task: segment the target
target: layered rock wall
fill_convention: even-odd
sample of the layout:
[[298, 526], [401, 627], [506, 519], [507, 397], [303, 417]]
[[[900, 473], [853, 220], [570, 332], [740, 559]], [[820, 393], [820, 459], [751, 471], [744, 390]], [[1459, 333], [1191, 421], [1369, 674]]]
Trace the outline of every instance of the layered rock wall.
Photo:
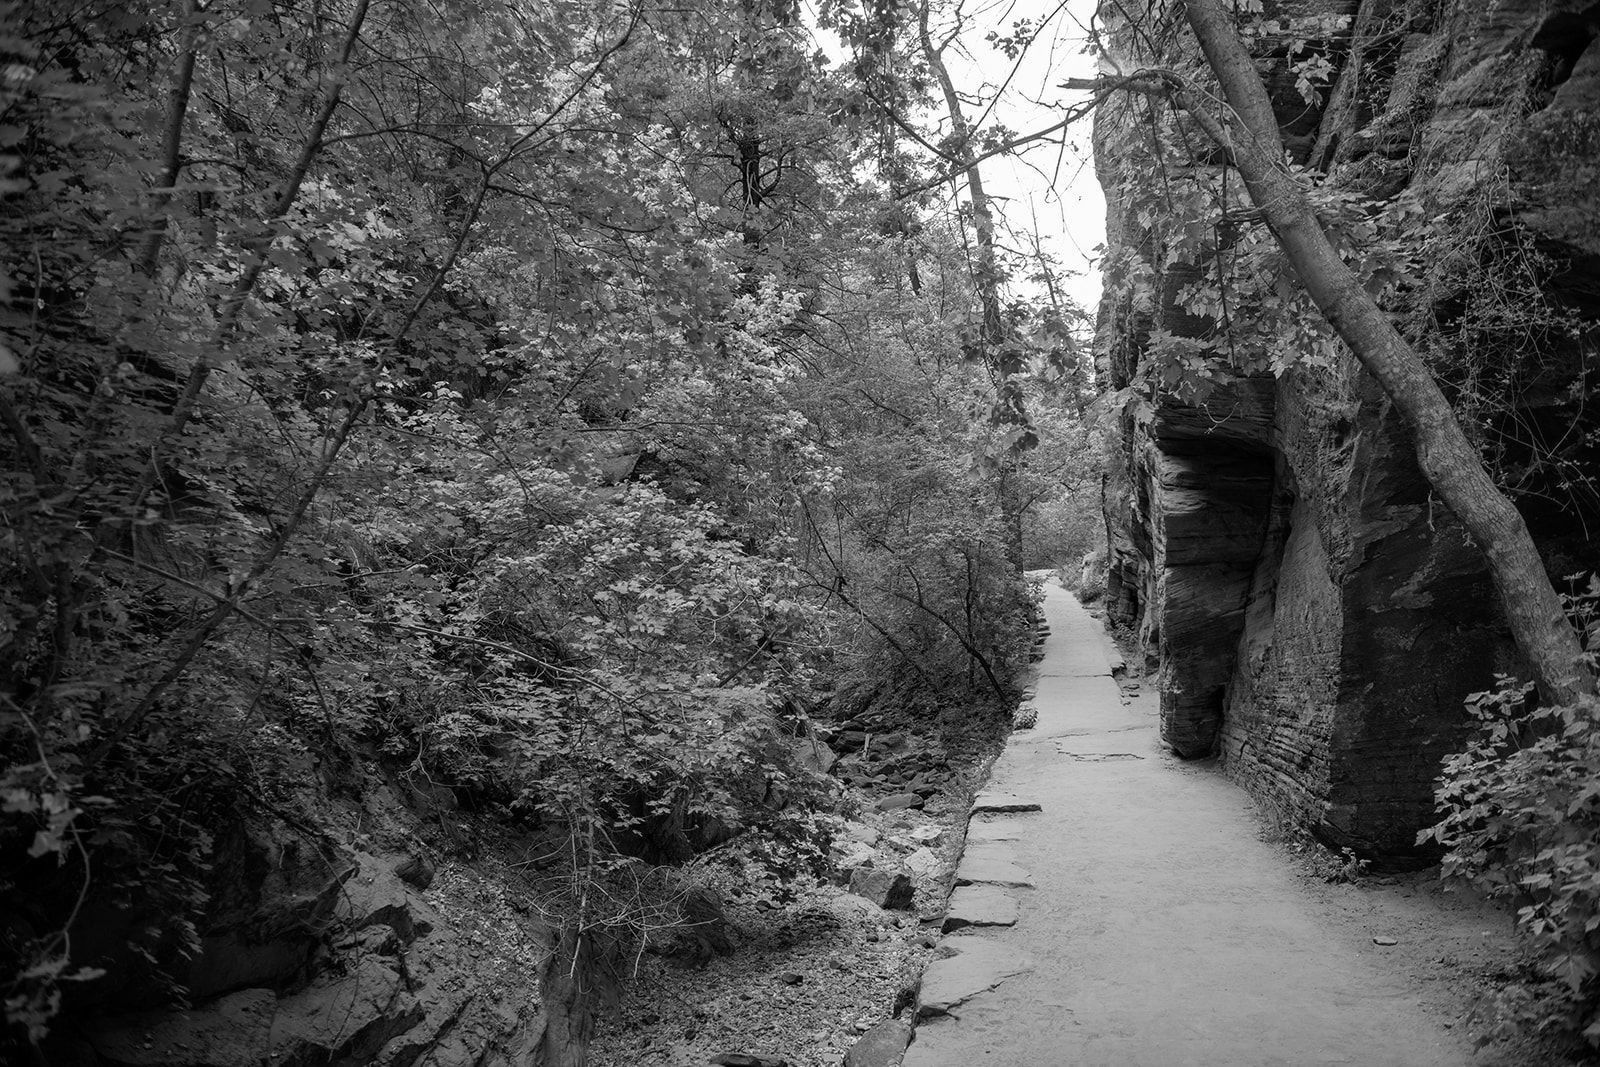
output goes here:
[[[1182, 203], [1167, 217], [1134, 208], [1142, 185], [1201, 174], [1215, 186], [1222, 168], [1201, 149], [1180, 161], [1155, 134], [1148, 103], [1128, 98], [1105, 107], [1096, 130], [1099, 174], [1107, 189], [1109, 270], [1096, 341], [1101, 381], [1109, 386], [1120, 441], [1105, 493], [1111, 549], [1108, 608], [1159, 653], [1163, 738], [1183, 757], [1215, 755], [1262, 799], [1333, 844], [1384, 855], [1410, 852], [1418, 829], [1432, 822], [1432, 787], [1442, 756], [1460, 747], [1468, 724], [1462, 698], [1519, 669], [1479, 552], [1431, 492], [1416, 464], [1409, 436], [1378, 387], [1346, 352], [1315, 360], [1285, 331], [1280, 352], [1206, 369], [1210, 390], [1190, 395], [1173, 367], [1173, 337], [1216, 338], [1220, 323], [1188, 311], [1183, 289], [1230, 247], [1223, 227], [1250, 211], [1221, 184], [1215, 234], [1185, 259], [1171, 235], [1195, 224]], [[1496, 471], [1526, 514], [1556, 576], [1593, 566], [1600, 499], [1586, 483], [1597, 465], [1586, 399], [1600, 377], [1600, 319], [1600, 5], [1456, 0], [1440, 5], [1306, 0], [1266, 6], [1252, 39], [1293, 158], [1334, 185], [1370, 197], [1372, 210], [1398, 199], [1412, 206], [1417, 241], [1426, 245], [1409, 282], [1388, 299], [1416, 345], [1428, 354]], [[1103, 10], [1123, 69], [1161, 65], [1205, 78], [1179, 10]], [[1312, 53], [1327, 56], [1337, 72], [1314, 105], [1296, 92], [1294, 64]], [[1233, 326], [1253, 309], [1232, 307]]]

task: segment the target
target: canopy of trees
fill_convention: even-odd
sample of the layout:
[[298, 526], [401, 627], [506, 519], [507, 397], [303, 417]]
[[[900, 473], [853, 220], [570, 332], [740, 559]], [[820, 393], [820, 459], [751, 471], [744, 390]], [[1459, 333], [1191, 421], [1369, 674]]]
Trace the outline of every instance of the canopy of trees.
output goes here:
[[[40, 1038], [67, 995], [91, 1001], [152, 982], [178, 987], [208, 904], [211, 840], [245, 817], [317, 826], [319, 795], [358, 784], [357, 763], [449, 787], [471, 807], [523, 833], [566, 840], [572, 886], [692, 854], [698, 827], [753, 828], [796, 815], [771, 798], [804, 790], [779, 743], [782, 726], [830, 691], [838, 704], [886, 691], [924, 708], [1008, 699], [1028, 617], [1015, 516], [1087, 465], [1071, 401], [1085, 385], [1072, 372], [1071, 309], [1000, 297], [991, 247], [975, 263], [970, 224], [870, 97], [903, 30], [890, 10], [825, 12], [855, 48], [855, 66], [836, 71], [782, 0], [657, 4], [230, 0], [63, 0], [6, 7], [0, 32], [0, 423], [0, 755], [7, 1020]], [[74, 951], [75, 923], [94, 900], [119, 900], [133, 916], [117, 967]], [[576, 891], [567, 914], [576, 928], [615, 921]], [[926, 78], [895, 76], [899, 104], [921, 105]]]

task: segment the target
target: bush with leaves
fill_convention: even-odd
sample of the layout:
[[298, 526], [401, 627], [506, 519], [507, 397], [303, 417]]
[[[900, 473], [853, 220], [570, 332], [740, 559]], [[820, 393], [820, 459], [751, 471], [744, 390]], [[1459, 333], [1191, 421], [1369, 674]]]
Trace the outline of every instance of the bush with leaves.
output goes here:
[[1542, 970], [1560, 983], [1565, 995], [1534, 1020], [1540, 1027], [1579, 1031], [1589, 1044], [1600, 1049], [1600, 699], [1586, 696], [1573, 706], [1527, 708], [1532, 686], [1503, 679], [1497, 690], [1474, 695], [1467, 706], [1480, 725], [1478, 735], [1468, 749], [1447, 759], [1436, 796], [1443, 819], [1419, 835], [1419, 843], [1434, 841], [1444, 846], [1443, 876], [1462, 880], [1517, 908], [1517, 923], [1537, 951]]
[[1081, 487], [1035, 504], [1024, 514], [1024, 566], [1028, 569], [1060, 568], [1073, 574], [1075, 583], [1087, 557], [1096, 553], [1105, 555], [1105, 522], [1100, 510], [1099, 485]]
[[[798, 556], [824, 612], [842, 686], [866, 699], [890, 674], [901, 687], [901, 700], [930, 705], [1011, 697], [1014, 669], [1025, 662], [1029, 601], [1000, 500], [1008, 477], [1032, 494], [1049, 478], [1008, 468], [1006, 428], [989, 420], [995, 389], [990, 377], [961, 350], [962, 315], [972, 299], [956, 236], [942, 227], [930, 227], [918, 241], [919, 283], [915, 289], [904, 279], [867, 285], [846, 273], [831, 279], [817, 313], [818, 348], [806, 379], [789, 385], [794, 404], [813, 427], [817, 457], [834, 475], [803, 487], [799, 495]], [[859, 259], [893, 279], [898, 258], [909, 253], [895, 241], [865, 246]]]
[[[558, 5], [532, 14], [502, 3], [83, 2], [0, 6], [0, 34], [15, 60], [0, 81], [0, 914], [7, 1018], [35, 1039], [83, 988], [180, 991], [213, 900], [213, 842], [235, 824], [289, 817], [317, 829], [336, 823], [331, 791], [355, 792], [371, 771], [430, 780], [503, 828], [565, 846], [551, 874], [551, 915], [602, 885], [620, 903], [604, 924], [649, 912], [637, 892], [673, 893], [661, 869], [713, 838], [761, 825], [750, 854], [804, 853], [806, 789], [775, 707], [804, 705], [817, 672], [883, 674], [883, 650], [956, 705], [985, 662], [1001, 692], [1025, 635], [1026, 598], [999, 526], [993, 383], [959, 351], [975, 307], [958, 231], [934, 229], [919, 245], [861, 235], [884, 210], [850, 83], [822, 69], [786, 5]], [[124, 961], [85, 957], [84, 904], [132, 914]], [[927, 288], [915, 301], [878, 283], [925, 255]]]

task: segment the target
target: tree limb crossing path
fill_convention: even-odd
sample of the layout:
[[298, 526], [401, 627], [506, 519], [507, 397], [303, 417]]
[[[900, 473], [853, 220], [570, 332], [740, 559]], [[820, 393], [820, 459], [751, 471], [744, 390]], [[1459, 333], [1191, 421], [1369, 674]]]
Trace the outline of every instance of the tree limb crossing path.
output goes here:
[[[967, 926], [948, 935], [925, 976], [919, 1011], [924, 1016], [904, 1067], [1000, 1067], [1339, 1064], [1458, 1067], [1475, 1059], [1470, 1044], [1426, 1004], [1420, 987], [1360, 923], [1330, 912], [1281, 848], [1262, 840], [1260, 821], [1245, 793], [1209, 765], [1182, 763], [1159, 749], [1153, 700], [1126, 700], [1111, 673], [1108, 641], [1099, 623], [1069, 594], [1051, 582], [1044, 607], [1051, 630], [1039, 668], [1036, 727], [1013, 735], [973, 816], [958, 882], [950, 914], [1014, 911], [1014, 926]], [[1042, 810], [1011, 813], [984, 812], [1012, 801], [1036, 801]]]

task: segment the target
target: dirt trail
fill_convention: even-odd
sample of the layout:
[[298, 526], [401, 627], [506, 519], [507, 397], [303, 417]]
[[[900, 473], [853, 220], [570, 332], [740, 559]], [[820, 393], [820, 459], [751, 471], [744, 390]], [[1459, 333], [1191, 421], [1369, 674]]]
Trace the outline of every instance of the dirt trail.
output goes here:
[[[1409, 890], [1377, 887], [1378, 902], [1329, 903], [1334, 891], [1369, 892], [1309, 884], [1280, 847], [1262, 840], [1260, 820], [1244, 793], [1210, 766], [1181, 763], [1158, 748], [1154, 699], [1125, 700], [1111, 675], [1103, 629], [1069, 594], [1050, 583], [1045, 609], [1052, 630], [1039, 671], [1037, 727], [1015, 735], [995, 769], [991, 788], [1040, 803], [1041, 812], [975, 816], [968, 848], [997, 849], [1027, 871], [1034, 887], [1003, 890], [1021, 900], [1020, 919], [1013, 927], [968, 928], [945, 939], [953, 947], [970, 936], [999, 945], [988, 959], [1029, 960], [1032, 968], [923, 1021], [904, 1067], [1000, 1067], [1336, 1064], [1456, 1066], [1476, 1062], [1469, 1034], [1450, 1017], [1425, 963], [1441, 963], [1438, 945], [1418, 945], [1417, 927], [1387, 928], [1428, 921]], [[1482, 916], [1463, 914], [1445, 948], [1477, 936]], [[971, 951], [948, 962], [956, 971], [981, 965], [985, 952]], [[1386, 948], [1373, 941], [1397, 932], [1402, 945]]]

